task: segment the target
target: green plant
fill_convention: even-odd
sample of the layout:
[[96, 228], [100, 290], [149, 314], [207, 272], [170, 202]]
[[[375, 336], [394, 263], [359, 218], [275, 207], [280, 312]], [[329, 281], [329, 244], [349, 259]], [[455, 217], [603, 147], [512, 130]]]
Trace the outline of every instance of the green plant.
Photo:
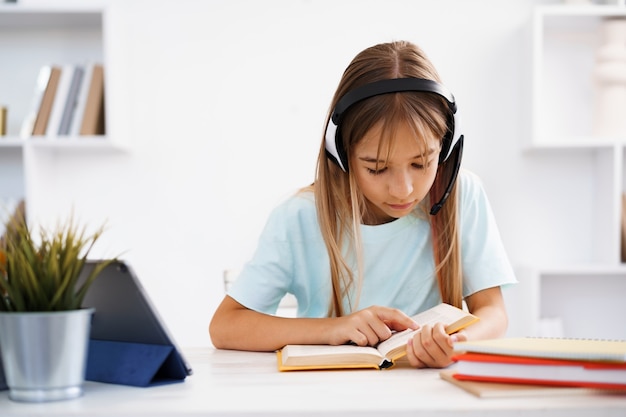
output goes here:
[[111, 259], [99, 263], [80, 284], [79, 279], [89, 253], [104, 231], [104, 225], [91, 234], [86, 234], [86, 228], [77, 226], [72, 216], [66, 223], [61, 223], [52, 231], [41, 230], [38, 241], [35, 240], [23, 213], [16, 212], [6, 223], [5, 234], [0, 243], [0, 311], [22, 312], [39, 311], [63, 311], [80, 309], [83, 300], [90, 286], [106, 266], [116, 259]]

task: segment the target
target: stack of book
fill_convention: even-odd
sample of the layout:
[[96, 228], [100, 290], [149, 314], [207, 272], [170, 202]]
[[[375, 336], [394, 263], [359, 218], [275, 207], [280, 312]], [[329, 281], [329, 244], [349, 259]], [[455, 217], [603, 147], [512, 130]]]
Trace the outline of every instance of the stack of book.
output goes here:
[[93, 135], [103, 135], [105, 122], [104, 117], [104, 73], [103, 66], [97, 62], [83, 65], [67, 65], [63, 66], [45, 65], [41, 68], [37, 79], [30, 110], [23, 121], [20, 134], [22, 137], [41, 136], [55, 137], [64, 136]]
[[[626, 341], [558, 338], [522, 337], [518, 338], [505, 338], [468, 342], [455, 343], [454, 366], [441, 376], [451, 382], [465, 381], [516, 385], [554, 387], [568, 387], [594, 389], [626, 390]], [[462, 383], [457, 385], [466, 388]]]

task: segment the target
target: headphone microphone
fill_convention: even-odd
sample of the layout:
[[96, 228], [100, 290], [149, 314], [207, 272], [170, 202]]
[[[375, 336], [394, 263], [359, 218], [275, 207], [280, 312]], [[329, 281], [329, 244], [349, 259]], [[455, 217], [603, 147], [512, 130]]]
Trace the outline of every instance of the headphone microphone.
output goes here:
[[442, 85], [432, 80], [417, 78], [398, 78], [383, 80], [364, 85], [350, 91], [339, 99], [331, 115], [325, 134], [325, 147], [327, 156], [341, 168], [344, 172], [348, 172], [348, 158], [341, 135], [341, 123], [344, 114], [351, 106], [365, 99], [378, 95], [401, 92], [427, 92], [436, 94], [444, 98], [452, 116], [447, 119], [448, 130], [442, 140], [442, 147], [439, 158], [439, 166], [437, 175], [444, 175], [449, 178], [447, 185], [439, 199], [431, 208], [430, 214], [435, 215], [441, 208], [447, 199], [457, 178], [461, 163], [464, 137], [460, 132], [460, 118], [454, 96]]

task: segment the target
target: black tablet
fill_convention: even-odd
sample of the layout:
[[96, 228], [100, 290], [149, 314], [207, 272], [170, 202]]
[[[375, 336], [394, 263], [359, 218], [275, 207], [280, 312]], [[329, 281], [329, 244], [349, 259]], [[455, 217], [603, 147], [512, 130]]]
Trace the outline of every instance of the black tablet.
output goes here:
[[[191, 375], [192, 369], [181, 353], [135, 273], [128, 263], [123, 261], [115, 261], [106, 267], [96, 279], [88, 291], [83, 303], [83, 307], [95, 309], [91, 329], [91, 339], [115, 342], [122, 342], [155, 345], [173, 346], [177, 359], [187, 375]], [[89, 260], [83, 270], [81, 280], [85, 279], [93, 268], [103, 260]]]

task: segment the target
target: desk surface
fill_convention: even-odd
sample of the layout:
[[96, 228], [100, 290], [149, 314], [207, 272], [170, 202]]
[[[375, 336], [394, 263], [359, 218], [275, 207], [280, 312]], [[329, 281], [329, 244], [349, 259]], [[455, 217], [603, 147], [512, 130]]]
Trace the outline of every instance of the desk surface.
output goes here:
[[432, 416], [436, 410], [437, 417], [455, 416], [517, 416], [521, 415], [544, 416], [626, 416], [626, 395], [612, 394], [555, 395], [532, 398], [478, 398], [441, 379], [438, 370], [419, 370], [401, 367], [383, 371], [371, 370], [293, 372], [277, 372], [275, 354], [215, 350], [211, 348], [185, 349], [185, 354], [195, 372], [182, 383], [146, 388], [139, 388], [91, 382], [86, 382], [84, 396], [75, 400], [34, 404], [9, 401], [7, 391], [0, 392], [0, 417], [30, 416], [231, 416], [257, 415], [272, 416], [317, 415], [334, 416]]

